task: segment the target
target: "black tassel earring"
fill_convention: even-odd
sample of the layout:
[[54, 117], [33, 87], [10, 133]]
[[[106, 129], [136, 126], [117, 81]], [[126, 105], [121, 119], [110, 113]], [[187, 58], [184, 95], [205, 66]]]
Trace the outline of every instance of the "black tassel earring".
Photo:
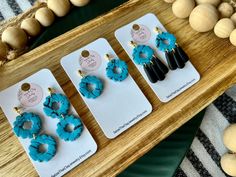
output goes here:
[[133, 52], [133, 59], [136, 64], [141, 65], [142, 65], [146, 74], [150, 81], [150, 82], [155, 83], [158, 81], [161, 81], [165, 79], [165, 76], [168, 72], [168, 67], [164, 64], [163, 64], [161, 60], [155, 56], [154, 51], [152, 48], [146, 45], [138, 45], [131, 41], [131, 45], [134, 47]]
[[185, 67], [185, 63], [189, 61], [189, 57], [188, 56], [184, 51], [176, 42], [176, 38], [174, 35], [167, 32], [163, 32], [158, 28], [155, 29], [155, 30], [158, 34], [156, 40], [156, 47], [161, 51], [165, 52], [166, 59], [169, 67], [171, 70], [175, 70], [178, 68], [182, 69], [183, 68]]

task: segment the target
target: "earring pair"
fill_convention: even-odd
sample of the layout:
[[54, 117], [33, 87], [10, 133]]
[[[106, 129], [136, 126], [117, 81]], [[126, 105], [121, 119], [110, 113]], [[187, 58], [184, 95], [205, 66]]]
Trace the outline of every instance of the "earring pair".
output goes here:
[[[17, 107], [13, 109], [19, 114], [13, 124], [14, 126], [13, 130], [16, 135], [24, 139], [27, 138], [32, 138], [31, 143], [29, 147], [29, 154], [32, 159], [36, 161], [42, 162], [46, 162], [51, 160], [55, 156], [57, 148], [57, 144], [55, 139], [51, 136], [45, 134], [41, 134], [42, 124], [41, 118], [37, 114], [30, 112], [22, 112]], [[60, 138], [66, 141], [73, 141], [77, 139], [81, 136], [84, 127], [79, 117], [72, 115], [68, 114], [70, 107], [70, 103], [68, 99], [65, 95], [53, 92], [54, 89], [48, 88], [50, 95], [48, 96], [43, 104], [44, 108], [43, 109], [46, 115], [52, 118], [57, 118], [61, 121], [57, 125], [56, 132]], [[45, 145], [48, 147], [42, 152], [41, 147]], [[26, 127], [26, 124], [32, 124], [28, 127]]]
[[[160, 81], [164, 80], [169, 70], [167, 66], [156, 56], [154, 50], [150, 47], [146, 45], [139, 45], [137, 44], [133, 41], [129, 42], [133, 48], [133, 59], [136, 64], [141, 65], [142, 65], [146, 74], [150, 81], [150, 82], [155, 83], [158, 81]], [[176, 39], [174, 35], [167, 32], [162, 32], [159, 28], [154, 29], [157, 32], [156, 43], [157, 50], [164, 51], [166, 56], [168, 66], [172, 71], [178, 68], [182, 69], [183, 67], [184, 69], [185, 63], [190, 59], [180, 46], [176, 43]]]
[[[47, 162], [51, 160], [55, 155], [57, 150], [57, 145], [56, 141], [53, 137], [46, 134], [41, 134], [42, 125], [42, 121], [38, 115], [31, 112], [21, 112], [20, 108], [15, 107], [14, 110], [19, 114], [13, 124], [14, 126], [13, 130], [17, 137], [20, 137], [24, 139], [29, 138], [31, 139], [30, 145], [28, 149], [29, 149], [29, 154], [32, 159], [39, 162]], [[43, 145], [47, 145], [47, 149], [42, 149]], [[28, 127], [26, 127], [27, 124], [32, 124]]]
[[[91, 75], [85, 75], [80, 69], [78, 72], [79, 74], [82, 78], [79, 84], [79, 90], [81, 94], [85, 97], [89, 99], [94, 99], [98, 97], [102, 94], [104, 87], [102, 80], [95, 76]], [[128, 76], [128, 67], [126, 63], [122, 60], [118, 58], [113, 58], [108, 54], [105, 55], [105, 56], [108, 61], [106, 69], [106, 75], [109, 79], [114, 81], [117, 82], [121, 82], [127, 78]]]

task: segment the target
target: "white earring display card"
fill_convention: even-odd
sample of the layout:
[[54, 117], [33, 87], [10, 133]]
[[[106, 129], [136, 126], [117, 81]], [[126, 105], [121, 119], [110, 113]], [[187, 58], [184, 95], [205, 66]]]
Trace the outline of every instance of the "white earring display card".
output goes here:
[[[106, 75], [106, 69], [108, 62], [108, 60], [104, 58], [107, 53], [111, 58], [117, 59], [118, 57], [107, 41], [105, 39], [101, 38], [74, 52], [62, 58], [61, 63], [64, 69], [83, 99], [103, 131], [106, 136], [111, 139], [116, 137], [152, 112], [152, 107], [149, 102], [146, 98], [133, 79], [130, 75], [124, 80], [120, 82], [116, 82], [110, 79]], [[95, 76], [102, 81], [104, 88], [100, 96], [94, 99], [89, 99], [83, 96], [79, 91], [79, 87], [82, 77], [78, 74], [78, 70], [80, 70], [86, 75]]]
[[[56, 141], [57, 146], [56, 148], [57, 150], [55, 155], [52, 159], [47, 162], [41, 162], [35, 161], [30, 157], [29, 152], [29, 148], [32, 139], [28, 138], [24, 139], [20, 137], [18, 138], [25, 150], [36, 170], [40, 176], [45, 177], [57, 177], [62, 176], [69, 171], [78, 165], [91, 156], [95, 153], [97, 149], [97, 145], [93, 138], [85, 126], [80, 137], [74, 141], [65, 141], [59, 138], [56, 132], [57, 126], [59, 119], [54, 119], [45, 115], [43, 111], [43, 104], [47, 96], [49, 96], [48, 88], [52, 88], [57, 93], [65, 94], [50, 71], [46, 69], [40, 71], [25, 79], [1, 92], [0, 93], [0, 105], [3, 111], [6, 116], [12, 127], [14, 127], [13, 123], [16, 121], [17, 113], [13, 111], [13, 107], [19, 107], [22, 113], [26, 112], [30, 112], [35, 114], [39, 116], [42, 122], [42, 128], [41, 133], [52, 136]], [[79, 117], [76, 112], [72, 105], [70, 107], [69, 114]]]
[[158, 50], [155, 45], [156, 37], [157, 35], [155, 31], [154, 31], [157, 26], [161, 31], [166, 32], [165, 28], [154, 14], [148, 14], [134, 21], [129, 24], [122, 27], [115, 32], [115, 35], [119, 42], [125, 50], [133, 62], [144, 78], [158, 97], [162, 102], [167, 102], [171, 100], [189, 88], [200, 80], [200, 75], [191, 63], [192, 62], [188, 61], [183, 69], [170, 70], [166, 75], [166, 77], [163, 81], [159, 81], [156, 83], [151, 83], [148, 78], [146, 74], [142, 65], [137, 65], [133, 60], [133, 48], [130, 44], [131, 40], [132, 41], [139, 45], [146, 45], [150, 47], [154, 50], [155, 54], [161, 61], [167, 65], [167, 61], [165, 55], [165, 53]]

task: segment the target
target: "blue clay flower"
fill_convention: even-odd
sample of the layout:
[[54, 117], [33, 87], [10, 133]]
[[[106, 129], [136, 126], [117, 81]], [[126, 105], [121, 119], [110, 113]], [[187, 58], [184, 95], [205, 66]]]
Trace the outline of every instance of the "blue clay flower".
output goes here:
[[[14, 123], [13, 122], [14, 127], [13, 130], [15, 134], [19, 137], [22, 137], [23, 139], [28, 138], [33, 138], [34, 133], [35, 134], [38, 134], [40, 132], [42, 125], [40, 117], [37, 115], [32, 113], [28, 113], [26, 112], [16, 117], [16, 119]], [[23, 124], [27, 122], [31, 122], [31, 126], [30, 129], [25, 129]]]
[[[56, 142], [54, 138], [48, 135], [43, 134], [45, 135], [40, 135], [35, 138], [37, 139], [32, 139], [29, 148], [29, 154], [31, 158], [35, 161], [42, 162], [47, 162], [52, 159], [55, 155], [56, 154], [57, 146]], [[39, 147], [40, 149], [40, 145], [47, 145], [47, 150], [44, 152], [40, 152]]]
[[156, 40], [156, 45], [158, 49], [164, 52], [166, 51], [170, 51], [176, 47], [175, 45], [176, 43], [176, 37], [174, 35], [167, 32], [163, 32], [159, 34], [158, 33]]
[[[53, 118], [60, 118], [63, 116], [61, 115], [66, 115], [68, 112], [70, 107], [70, 103], [68, 99], [65, 95], [61, 94], [56, 94], [54, 93], [47, 97], [46, 98], [46, 99], [43, 105], [44, 105], [44, 109], [43, 107], [44, 113], [48, 116], [49, 116]], [[58, 109], [55, 109], [54, 107], [56, 103], [58, 105]]]
[[[63, 118], [65, 119], [61, 119], [61, 120], [57, 125], [57, 129], [56, 131], [60, 138], [66, 141], [73, 141], [80, 137], [81, 134], [83, 130], [83, 125], [80, 119], [72, 115], [68, 115]], [[70, 125], [74, 126], [72, 131], [68, 131], [66, 127]]]
[[94, 99], [101, 95], [101, 94], [103, 90], [103, 84], [100, 79], [99, 79], [95, 76], [86, 76], [82, 78], [80, 83], [79, 86], [79, 90], [81, 94], [85, 97], [89, 99], [91, 98]]
[[154, 53], [153, 49], [148, 46], [144, 45], [139, 45], [135, 47], [133, 51], [133, 59], [136, 64], [140, 65], [144, 65], [150, 63], [153, 57]]
[[[115, 81], [121, 81], [125, 80], [128, 76], [128, 68], [127, 64], [123, 61], [119, 59], [114, 59], [108, 62], [110, 63], [107, 64], [106, 73], [107, 77]], [[118, 70], [120, 71], [117, 71]]]

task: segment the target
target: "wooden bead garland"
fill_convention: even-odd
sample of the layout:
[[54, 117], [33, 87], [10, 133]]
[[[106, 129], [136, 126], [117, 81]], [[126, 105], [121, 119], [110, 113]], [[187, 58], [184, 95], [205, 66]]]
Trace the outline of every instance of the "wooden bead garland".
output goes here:
[[218, 8], [219, 13], [220, 11], [221, 18], [230, 18], [234, 11], [234, 10], [231, 4], [227, 3], [228, 2], [224, 2], [220, 4]]
[[179, 18], [185, 18], [189, 17], [190, 13], [191, 13], [195, 6], [195, 1], [193, 0], [177, 0], [173, 3], [172, 8], [173, 14]]
[[[179, 18], [187, 18], [190, 10], [189, 9], [193, 8], [189, 16], [189, 21], [190, 25], [195, 31], [202, 32], [206, 32], [211, 31], [213, 28], [214, 30], [215, 35], [221, 38], [226, 38], [230, 37], [230, 41], [235, 47], [236, 45], [236, 38], [235, 40], [236, 33], [234, 29], [236, 28], [236, 11], [235, 13], [236, 5], [236, 0], [195, 0], [195, 5], [197, 5], [194, 9], [189, 3], [193, 2], [190, 0], [187, 2], [183, 0], [163, 0], [168, 3], [173, 3], [172, 6], [172, 10], [174, 15]], [[223, 18], [227, 18], [227, 20], [225, 19]]]
[[[22, 21], [20, 27], [9, 27], [4, 30], [1, 37], [2, 41], [2, 43], [0, 40], [0, 61], [9, 60], [11, 60], [15, 58], [20, 54], [22, 54], [26, 47], [28, 40], [28, 34], [30, 37], [34, 37], [40, 34], [41, 30], [41, 26], [46, 27], [50, 26], [54, 21], [55, 19], [55, 15], [58, 17], [62, 17], [66, 15], [69, 11], [71, 7], [70, 1], [73, 5], [80, 7], [84, 6], [88, 4], [90, 0], [47, 0], [47, 7], [43, 7], [38, 9], [35, 14], [34, 18], [28, 18]], [[8, 46], [6, 45], [9, 45], [13, 50], [8, 51]]]
[[48, 8], [52, 10], [56, 16], [61, 17], [65, 16], [69, 11], [70, 9], [70, 2], [67, 0], [48, 0], [47, 2]]
[[199, 4], [206, 4], [207, 3], [213, 5], [217, 7], [221, 1], [222, 0], [196, 0], [196, 3]]
[[222, 156], [221, 161], [221, 166], [222, 168], [227, 174], [231, 176], [236, 177], [236, 154], [232, 154], [226, 153], [226, 154]]
[[2, 42], [6, 43], [13, 49], [21, 49], [25, 47], [27, 43], [28, 38], [25, 32], [21, 28], [15, 27], [8, 27], [7, 29], [3, 31], [2, 36]]
[[214, 28], [214, 32], [216, 35], [217, 36], [220, 38], [228, 38], [233, 30], [234, 30], [235, 27], [233, 21], [231, 19], [227, 18], [222, 18], [224, 19], [219, 20], [215, 26]]
[[90, 0], [70, 0], [71, 3], [75, 6], [80, 7], [84, 6], [88, 4]]
[[50, 26], [54, 21], [55, 19], [55, 17], [53, 13], [49, 8], [45, 7], [38, 9], [35, 14], [35, 17], [39, 22], [42, 26], [46, 27]]
[[25, 30], [26, 33], [30, 36], [35, 36], [39, 35], [41, 28], [41, 27], [38, 21], [34, 18], [26, 18], [28, 19], [23, 20], [21, 24], [21, 29]]
[[197, 31], [200, 32], [206, 32], [212, 30], [217, 22], [219, 18], [217, 10], [214, 5], [208, 4], [201, 4], [196, 7], [195, 7], [191, 13], [189, 18], [189, 22], [192, 28]]

